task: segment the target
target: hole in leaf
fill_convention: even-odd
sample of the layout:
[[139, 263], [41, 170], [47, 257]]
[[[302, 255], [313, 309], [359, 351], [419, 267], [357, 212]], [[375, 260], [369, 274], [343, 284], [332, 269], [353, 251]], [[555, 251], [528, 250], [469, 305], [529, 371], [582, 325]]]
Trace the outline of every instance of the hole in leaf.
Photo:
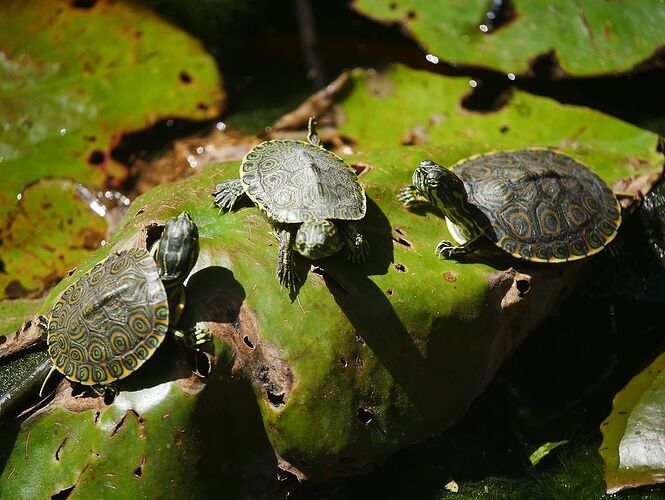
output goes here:
[[387, 289], [386, 294], [388, 296], [392, 296], [394, 292], [393, 291], [392, 289]]
[[347, 360], [343, 357], [341, 357], [340, 360], [341, 364], [345, 367], [349, 366], [348, 365], [348, 364]]
[[134, 475], [138, 478], [141, 478], [142, 474], [142, 466], [144, 465], [145, 461], [145, 457], [143, 457], [140, 464], [138, 466], [134, 471]]
[[138, 216], [144, 213], [145, 212], [145, 208], [143, 208], [139, 209], [136, 213], [135, 216]]
[[192, 77], [184, 70], [179, 73], [179, 78], [181, 82], [185, 84], [190, 84], [192, 81]]
[[359, 420], [364, 424], [366, 425], [370, 423], [374, 415], [374, 413], [371, 409], [360, 407], [357, 412]]
[[417, 16], [417, 12], [412, 10], [411, 10], [407, 12], [407, 19], [410, 20], [414, 20]]
[[278, 407], [284, 405], [284, 394], [276, 394], [270, 391], [267, 391], [267, 396], [269, 401], [271, 405]]
[[89, 155], [88, 162], [92, 165], [101, 165], [104, 161], [106, 156], [105, 155], [103, 151], [99, 150], [95, 150]]
[[503, 134], [507, 133], [509, 131], [509, 127], [508, 125], [504, 125], [500, 127], [499, 131]]
[[512, 99], [512, 90], [506, 83], [493, 82], [490, 84], [483, 82], [479, 82], [472, 92], [463, 98], [461, 103], [464, 108], [470, 111], [482, 113], [496, 112], [505, 106]]
[[68, 498], [74, 489], [76, 485], [71, 486], [71, 487], [64, 489], [57, 493], [51, 496], [51, 500], [63, 500]]
[[7, 337], [4, 335], [0, 335], [0, 345], [4, 344], [7, 340]]
[[516, 281], [516, 286], [520, 296], [524, 296], [530, 289], [530, 285], [529, 281], [522, 279]]
[[397, 263], [396, 262], [393, 266], [397, 272], [406, 272], [406, 268], [403, 264]]
[[95, 411], [94, 422], [96, 425], [98, 421], [100, 416], [100, 412], [98, 410], [96, 413]]
[[251, 349], [254, 349], [254, 345], [253, 344], [249, 338], [248, 336], [244, 336], [243, 340], [246, 345]]
[[71, 3], [72, 7], [80, 9], [89, 9], [93, 7], [94, 7], [97, 2], [97, 0], [73, 0]]
[[163, 225], [152, 224], [146, 228], [146, 249], [150, 250], [153, 245], [160, 239], [164, 229]]
[[68, 440], [68, 439], [66, 436], [65, 438], [60, 445], [56, 451], [55, 455], [55, 459], [56, 461], [60, 461], [60, 453], [66, 444]]

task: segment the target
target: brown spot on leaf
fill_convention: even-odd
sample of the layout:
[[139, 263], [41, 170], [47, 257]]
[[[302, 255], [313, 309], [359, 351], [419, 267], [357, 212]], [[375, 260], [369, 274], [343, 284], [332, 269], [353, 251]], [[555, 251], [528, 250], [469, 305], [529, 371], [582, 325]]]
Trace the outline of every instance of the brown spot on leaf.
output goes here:
[[189, 84], [192, 83], [192, 78], [189, 74], [189, 73], [183, 70], [179, 73], [179, 78], [181, 82], [185, 84]]
[[91, 152], [88, 158], [88, 162], [89, 164], [98, 166], [103, 164], [106, 158], [106, 156], [104, 152], [100, 150], [93, 150], [95, 151]]
[[457, 275], [454, 273], [450, 271], [448, 271], [443, 274], [444, 279], [449, 282], [455, 282], [457, 279]]

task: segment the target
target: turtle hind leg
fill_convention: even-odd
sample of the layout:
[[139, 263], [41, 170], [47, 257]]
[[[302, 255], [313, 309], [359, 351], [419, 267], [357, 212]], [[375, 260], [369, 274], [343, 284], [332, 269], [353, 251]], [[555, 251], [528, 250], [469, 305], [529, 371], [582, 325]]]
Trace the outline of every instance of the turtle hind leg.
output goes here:
[[90, 387], [93, 392], [97, 395], [103, 397], [105, 404], [111, 404], [114, 400], [118, 392], [116, 385], [114, 383], [110, 383], [105, 385], [99, 384], [91, 385]]
[[214, 205], [223, 210], [230, 211], [239, 199], [240, 199], [246, 195], [241, 183], [240, 179], [232, 179], [217, 184], [214, 191], [211, 193], [214, 199]]
[[347, 221], [338, 224], [347, 247], [347, 259], [353, 263], [362, 263], [366, 261], [369, 253], [369, 245], [363, 233], [358, 225], [353, 222]]
[[293, 244], [293, 235], [288, 229], [281, 229], [278, 234], [279, 244], [277, 271], [277, 276], [280, 284], [285, 286], [291, 294], [296, 294], [299, 281], [295, 267]]
[[456, 245], [446, 240], [442, 240], [437, 246], [435, 252], [440, 259], [448, 259], [455, 258], [475, 252], [477, 250], [483, 246], [484, 237], [478, 236], [460, 245]]

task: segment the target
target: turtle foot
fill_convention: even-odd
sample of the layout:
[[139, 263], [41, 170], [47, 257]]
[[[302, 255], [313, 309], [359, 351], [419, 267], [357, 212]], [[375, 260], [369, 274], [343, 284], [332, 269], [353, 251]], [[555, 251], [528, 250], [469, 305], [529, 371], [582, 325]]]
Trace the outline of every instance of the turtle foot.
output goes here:
[[412, 184], [401, 189], [397, 197], [404, 207], [411, 207], [421, 205], [425, 205], [430, 204], [429, 200], [428, 200], [418, 192], [418, 191]]
[[195, 351], [199, 351], [202, 345], [210, 341], [212, 337], [208, 329], [197, 325], [197, 326], [186, 332], [178, 331], [174, 331], [174, 335], [179, 338], [188, 349]]
[[239, 179], [234, 179], [226, 181], [217, 184], [214, 191], [211, 193], [214, 199], [214, 205], [221, 209], [223, 211], [231, 211], [236, 202], [244, 194], [244, 190]]
[[467, 249], [461, 246], [457, 246], [446, 240], [442, 240], [437, 246], [435, 252], [437, 256], [441, 259], [448, 259], [467, 253]]

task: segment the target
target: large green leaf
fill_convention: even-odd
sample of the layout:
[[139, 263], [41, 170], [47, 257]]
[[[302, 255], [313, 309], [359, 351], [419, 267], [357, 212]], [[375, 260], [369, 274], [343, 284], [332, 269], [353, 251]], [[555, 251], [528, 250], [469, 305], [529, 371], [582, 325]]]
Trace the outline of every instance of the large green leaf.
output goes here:
[[0, 139], [0, 226], [4, 226], [7, 215], [16, 196], [26, 184], [43, 176], [67, 177], [99, 188], [120, 183], [128, 176], [125, 168], [111, 159], [111, 149], [126, 132], [139, 130], [165, 118], [205, 119], [218, 115], [224, 100], [215, 63], [198, 42], [137, 3], [125, 1], [56, 2], [41, 0], [22, 1], [8, 0], [0, 4], [0, 113], [3, 117]]
[[[214, 428], [235, 436], [232, 452], [235, 471], [228, 474], [247, 487], [247, 467], [257, 474], [256, 455], [269, 467], [277, 465], [271, 447], [279, 458], [282, 468], [314, 479], [361, 470], [385, 459], [389, 454], [451, 425], [486, 385], [509, 353], [556, 304], [556, 298], [580, 270], [577, 265], [550, 266], [526, 265], [500, 259], [488, 263], [439, 261], [432, 250], [446, 230], [436, 214], [422, 215], [403, 209], [395, 195], [419, 158], [430, 157], [446, 164], [470, 149], [425, 145], [368, 151], [360, 159], [371, 167], [362, 177], [370, 198], [368, 215], [362, 223], [373, 251], [369, 263], [355, 268], [338, 255], [315, 263], [294, 302], [275, 278], [277, 246], [268, 224], [252, 206], [224, 215], [211, 205], [210, 191], [217, 181], [237, 176], [238, 162], [215, 165], [184, 181], [151, 190], [136, 201], [110, 243], [95, 253], [51, 291], [40, 311], [44, 313], [66, 286], [115, 248], [144, 243], [146, 229], [186, 209], [200, 228], [201, 254], [188, 286], [187, 324], [205, 322], [217, 338], [218, 363], [203, 393], [173, 389], [174, 379], [189, 380], [187, 373], [171, 375], [172, 358], [158, 353], [153, 365], [120, 383], [122, 397], [101, 414], [116, 424], [124, 414], [130, 422], [151, 419], [156, 429], [169, 428], [158, 413], [136, 410], [140, 418], [127, 413], [127, 399], [150, 399], [148, 390], [168, 393], [167, 407], [186, 413], [187, 432], [201, 437]], [[131, 473], [138, 457], [146, 455], [146, 464], [171, 460], [170, 450], [156, 444], [162, 431], [130, 447], [96, 428], [95, 410], [78, 404], [73, 415], [62, 412], [61, 405], [70, 407], [71, 390], [65, 383], [48, 412], [24, 423], [2, 475], [7, 495], [17, 495], [28, 481], [32, 492], [56, 493], [59, 489], [74, 486], [73, 494], [104, 486], [109, 473], [117, 495], [130, 494], [136, 486]], [[227, 474], [218, 446], [206, 447], [196, 439], [191, 456], [179, 464], [187, 472], [203, 462], [211, 467], [197, 476], [204, 485], [202, 474]], [[81, 442], [75, 464], [56, 466], [52, 460], [65, 437], [59, 429], [75, 428]], [[228, 373], [240, 374], [251, 383], [255, 395], [239, 409], [228, 391]], [[229, 426], [209, 426], [210, 402], [234, 415]], [[236, 456], [253, 437], [241, 429], [247, 420], [266, 430], [242, 457]], [[175, 495], [196, 491], [184, 471], [171, 491]], [[521, 297], [517, 292], [518, 280], [530, 280], [530, 291]], [[596, 170], [608, 180], [617, 176], [614, 168], [600, 167]], [[32, 444], [39, 452], [24, 454], [28, 438]], [[120, 455], [129, 457], [126, 464], [113, 461]], [[48, 464], [49, 475], [41, 474], [44, 462]], [[300, 273], [308, 263], [299, 258]], [[89, 455], [93, 448], [101, 457]]]
[[355, 147], [361, 150], [417, 142], [432, 143], [456, 149], [462, 154], [453, 160], [490, 150], [543, 146], [555, 147], [602, 171], [610, 184], [620, 178], [651, 170], [662, 164], [662, 156], [656, 152], [657, 135], [588, 108], [562, 105], [550, 99], [535, 96], [516, 90], [499, 110], [490, 112], [474, 112], [464, 108], [461, 101], [472, 92], [468, 78], [454, 78], [434, 75], [428, 72], [415, 70], [396, 64], [383, 73], [358, 70], [353, 72], [351, 80], [352, 88], [339, 99], [338, 112], [342, 122], [338, 132], [354, 142]]
[[528, 71], [531, 63], [538, 57], [553, 52], [564, 72], [576, 76], [623, 72], [648, 59], [665, 43], [662, 27], [665, 22], [665, 4], [659, 0], [642, 0], [637, 8], [632, 2], [564, 0], [553, 2], [546, 0], [515, 0], [502, 2], [506, 5], [513, 4], [515, 18], [506, 25], [495, 30], [484, 30], [491, 25], [486, 16], [493, 2], [486, 0], [447, 0], [436, 2], [425, 0], [355, 0], [353, 5], [359, 12], [384, 22], [402, 24], [415, 39], [425, 46], [425, 50], [446, 61], [490, 68], [507, 73], [520, 74]]
[[608, 493], [614, 493], [629, 488], [665, 482], [665, 449], [662, 444], [665, 436], [665, 353], [663, 353], [642, 372], [632, 379], [626, 387], [615, 397], [612, 412], [601, 426], [603, 437], [600, 453], [605, 463], [605, 476]]

